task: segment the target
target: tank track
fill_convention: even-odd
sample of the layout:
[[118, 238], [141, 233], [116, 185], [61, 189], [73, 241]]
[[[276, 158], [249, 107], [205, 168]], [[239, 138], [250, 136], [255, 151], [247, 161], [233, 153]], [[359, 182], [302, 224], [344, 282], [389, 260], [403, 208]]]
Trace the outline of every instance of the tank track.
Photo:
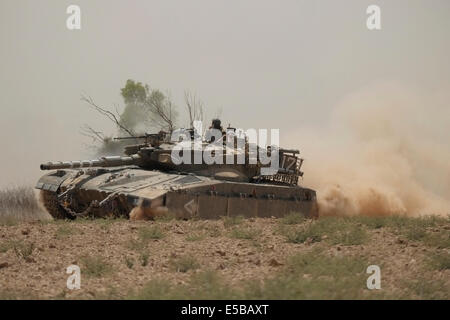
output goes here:
[[58, 203], [57, 194], [53, 192], [45, 190], [41, 190], [40, 194], [42, 202], [43, 205], [49, 214], [55, 219], [73, 219], [73, 217], [68, 214]]

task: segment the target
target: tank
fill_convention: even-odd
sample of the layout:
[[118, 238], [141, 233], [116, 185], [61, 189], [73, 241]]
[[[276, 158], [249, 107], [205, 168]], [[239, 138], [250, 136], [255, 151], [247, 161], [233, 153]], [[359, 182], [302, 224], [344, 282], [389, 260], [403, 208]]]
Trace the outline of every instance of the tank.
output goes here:
[[[303, 175], [301, 168], [303, 161], [299, 156], [299, 150], [278, 148], [272, 151], [270, 147], [262, 150], [268, 155], [277, 152], [277, 169], [269, 174], [262, 174], [262, 170], [269, 167], [258, 160], [254, 161], [252, 151], [260, 152], [261, 148], [248, 142], [247, 138], [234, 137], [235, 129], [230, 127], [223, 131], [220, 126], [220, 120], [214, 120], [210, 129], [220, 129], [220, 137], [206, 134], [202, 139], [194, 129], [184, 130], [184, 139], [187, 133], [189, 141], [181, 139], [178, 131], [171, 134], [163, 132], [137, 137], [115, 138], [119, 139], [139, 139], [141, 143], [126, 145], [123, 156], [107, 156], [92, 160], [42, 163], [40, 170], [52, 170], [39, 179], [36, 188], [41, 190], [41, 199], [48, 212], [56, 219], [74, 219], [78, 217], [125, 217], [133, 220], [154, 219], [160, 216], [169, 216], [182, 219], [215, 219], [225, 216], [264, 217], [280, 217], [293, 212], [308, 218], [317, 217], [318, 213], [315, 191], [299, 185], [299, 180]], [[205, 153], [216, 157], [215, 163], [208, 162]], [[189, 148], [181, 148], [180, 140], [195, 147]], [[180, 161], [186, 157], [197, 161]], [[214, 151], [210, 150], [211, 145], [215, 146]], [[230, 134], [234, 140], [228, 140]]]

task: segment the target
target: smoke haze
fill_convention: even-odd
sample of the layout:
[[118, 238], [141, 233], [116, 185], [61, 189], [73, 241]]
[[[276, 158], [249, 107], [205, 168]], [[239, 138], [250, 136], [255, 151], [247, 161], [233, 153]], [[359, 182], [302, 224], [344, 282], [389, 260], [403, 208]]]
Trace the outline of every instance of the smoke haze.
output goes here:
[[404, 87], [397, 83], [383, 83], [370, 86], [348, 96], [336, 106], [332, 113], [328, 127], [308, 128], [294, 134], [303, 145], [303, 149], [307, 155], [305, 180], [307, 185], [317, 188], [321, 215], [353, 215], [360, 214], [378, 216], [395, 214], [412, 215], [438, 214], [443, 215], [450, 214], [450, 153], [447, 130], [450, 126], [450, 117], [448, 102], [450, 97], [449, 90], [428, 94], [420, 94], [419, 91]]

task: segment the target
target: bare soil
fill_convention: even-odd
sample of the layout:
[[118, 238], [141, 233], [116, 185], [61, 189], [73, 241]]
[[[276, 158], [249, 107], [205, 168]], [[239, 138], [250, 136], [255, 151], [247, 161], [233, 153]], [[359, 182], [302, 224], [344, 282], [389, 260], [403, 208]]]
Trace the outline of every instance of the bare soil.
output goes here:
[[[42, 221], [0, 225], [0, 299], [45, 299], [208, 298], [208, 292], [223, 292], [211, 298], [269, 298], [380, 299], [450, 299], [449, 245], [450, 223], [448, 219], [441, 219], [431, 223], [413, 223], [406, 229], [393, 220], [336, 219], [322, 225], [327, 228], [334, 225], [335, 229], [317, 230], [310, 227], [318, 222], [269, 219], [225, 219], [214, 221], [142, 221], [114, 220]], [[366, 285], [368, 265], [378, 265], [381, 269], [381, 290], [369, 290]], [[66, 268], [77, 264], [81, 269], [81, 290], [68, 290]], [[205, 286], [198, 276], [208, 279], [208, 274], [221, 280], [206, 280], [212, 287]], [[298, 263], [293, 257], [305, 257], [312, 265]], [[353, 272], [351, 264], [353, 260], [361, 262]], [[344, 238], [341, 233], [350, 230]], [[343, 268], [337, 269], [339, 263], [343, 263]], [[326, 260], [314, 260], [322, 256]], [[357, 229], [364, 232], [351, 233]]]

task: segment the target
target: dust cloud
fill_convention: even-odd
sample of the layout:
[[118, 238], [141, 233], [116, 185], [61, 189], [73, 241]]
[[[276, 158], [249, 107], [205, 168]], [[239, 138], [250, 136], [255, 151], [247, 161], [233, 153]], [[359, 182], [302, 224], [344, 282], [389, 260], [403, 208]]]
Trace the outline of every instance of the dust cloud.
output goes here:
[[428, 215], [450, 215], [450, 153], [449, 142], [450, 112], [448, 105], [450, 89], [434, 91], [425, 94], [414, 88], [407, 88], [397, 83], [383, 83], [368, 87], [348, 96], [335, 107], [327, 127], [302, 128], [293, 135], [297, 140], [288, 139], [292, 144], [300, 146], [306, 159], [304, 168], [305, 172], [303, 185], [317, 189], [320, 211], [320, 215], [358, 215], [383, 216], [396, 214], [413, 216]]

